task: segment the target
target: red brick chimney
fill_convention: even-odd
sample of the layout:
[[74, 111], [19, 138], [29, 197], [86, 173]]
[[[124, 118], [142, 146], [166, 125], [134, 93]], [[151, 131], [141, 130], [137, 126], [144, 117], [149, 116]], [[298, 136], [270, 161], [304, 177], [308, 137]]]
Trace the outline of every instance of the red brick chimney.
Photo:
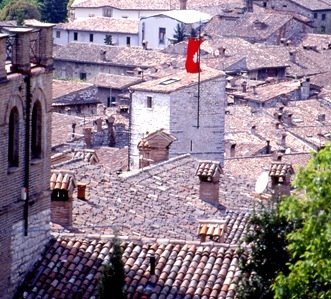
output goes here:
[[72, 219], [73, 197], [73, 192], [76, 186], [74, 172], [68, 171], [57, 171], [53, 170], [50, 181], [51, 199], [51, 221], [55, 223], [59, 224], [63, 226], [72, 226]]
[[208, 202], [215, 205], [219, 205], [219, 184], [220, 176], [223, 172], [219, 162], [215, 161], [200, 161], [196, 174], [200, 180], [200, 190], [199, 192], [201, 200]]

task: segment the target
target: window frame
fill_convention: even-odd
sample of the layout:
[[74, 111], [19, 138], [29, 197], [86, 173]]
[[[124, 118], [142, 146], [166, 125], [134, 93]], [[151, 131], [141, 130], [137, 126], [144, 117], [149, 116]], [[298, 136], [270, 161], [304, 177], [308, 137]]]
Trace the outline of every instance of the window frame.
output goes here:
[[326, 15], [327, 14], [323, 13], [321, 15], [321, 20], [324, 21], [326, 20]]
[[73, 39], [74, 41], [78, 41], [78, 32], [73, 32]]
[[86, 81], [87, 79], [87, 73], [85, 72], [80, 72], [79, 74], [81, 82], [82, 81]]
[[94, 41], [94, 35], [95, 34], [91, 33], [89, 35], [89, 41], [93, 43]]
[[61, 38], [61, 31], [60, 30], [56, 30], [56, 38]]

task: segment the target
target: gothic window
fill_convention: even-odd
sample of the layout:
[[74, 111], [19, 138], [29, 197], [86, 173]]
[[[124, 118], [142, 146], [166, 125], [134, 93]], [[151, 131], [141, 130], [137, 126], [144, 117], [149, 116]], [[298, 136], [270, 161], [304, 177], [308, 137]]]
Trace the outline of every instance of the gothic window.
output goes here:
[[8, 149], [8, 159], [9, 167], [17, 167], [19, 164], [19, 115], [18, 110], [15, 106], [11, 111], [9, 119], [9, 128]]
[[34, 104], [32, 112], [32, 116], [31, 143], [31, 155], [32, 159], [36, 159], [41, 158], [42, 144], [41, 146], [42, 140], [42, 112], [41, 105], [39, 101], [38, 101]]

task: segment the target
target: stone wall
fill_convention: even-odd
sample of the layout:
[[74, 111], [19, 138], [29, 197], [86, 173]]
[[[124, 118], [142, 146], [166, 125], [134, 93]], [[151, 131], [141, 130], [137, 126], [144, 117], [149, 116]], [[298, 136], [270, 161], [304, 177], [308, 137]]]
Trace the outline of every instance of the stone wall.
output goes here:
[[[217, 160], [223, 164], [224, 154], [224, 112], [225, 90], [225, 81], [224, 76], [200, 83], [200, 104], [199, 109], [197, 100], [198, 88], [198, 84], [178, 90], [169, 94], [165, 94], [152, 92], [136, 91], [133, 94], [131, 120], [130, 166], [137, 169], [139, 165], [139, 152], [137, 146], [139, 142], [147, 132], [152, 132], [163, 128], [178, 139], [170, 146], [169, 157], [173, 157], [187, 153], [191, 154], [199, 159]], [[147, 108], [147, 97], [152, 97], [152, 108]], [[198, 118], [198, 108], [199, 110], [199, 121]]]

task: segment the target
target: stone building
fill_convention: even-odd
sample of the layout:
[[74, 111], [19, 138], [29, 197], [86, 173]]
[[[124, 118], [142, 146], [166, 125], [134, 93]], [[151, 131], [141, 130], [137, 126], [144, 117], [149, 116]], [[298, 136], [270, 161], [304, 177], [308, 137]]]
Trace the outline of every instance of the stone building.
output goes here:
[[12, 298], [17, 286], [22, 280], [29, 269], [40, 255], [49, 238], [50, 200], [48, 189], [49, 184], [51, 136], [52, 70], [52, 26], [47, 24], [32, 28], [16, 28], [2, 29], [0, 36], [0, 163], [0, 225], [1, 229], [0, 238], [0, 261], [2, 269], [0, 273], [0, 299]]
[[134, 168], [138, 168], [139, 162], [139, 151], [137, 146], [140, 141], [147, 133], [162, 129], [174, 136], [177, 140], [173, 142], [169, 150], [169, 158], [186, 153], [190, 153], [200, 159], [207, 159], [216, 160], [223, 163], [224, 145], [224, 112], [225, 90], [225, 81], [223, 73], [214, 69], [208, 68], [204, 68], [200, 74], [200, 84], [198, 84], [199, 75], [186, 73], [185, 71], [180, 71], [174, 75], [155, 80], [150, 81], [135, 85], [130, 88], [132, 94], [131, 111], [131, 136], [129, 144], [130, 160], [130, 166]]

